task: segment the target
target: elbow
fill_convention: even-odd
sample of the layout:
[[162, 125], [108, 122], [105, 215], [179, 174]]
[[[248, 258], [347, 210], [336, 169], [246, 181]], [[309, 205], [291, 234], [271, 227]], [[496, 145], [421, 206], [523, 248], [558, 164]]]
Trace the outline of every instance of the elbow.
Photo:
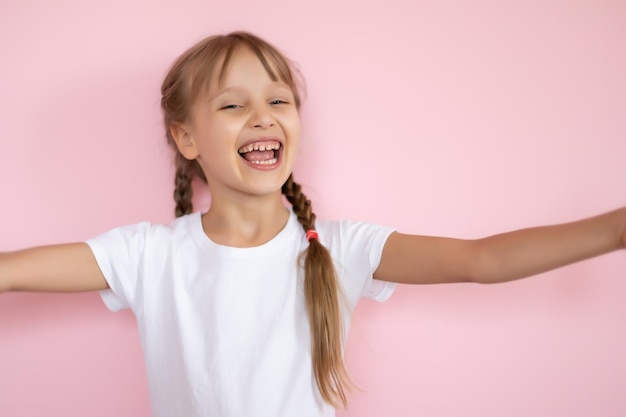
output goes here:
[[477, 284], [493, 284], [503, 282], [503, 281], [491, 276], [483, 274], [475, 274], [477, 275], [472, 274], [466, 281], [467, 282]]
[[479, 241], [472, 241], [471, 243], [466, 270], [466, 282], [481, 284], [491, 284], [498, 283], [503, 281], [500, 276], [498, 264], [495, 258], [482, 248]]

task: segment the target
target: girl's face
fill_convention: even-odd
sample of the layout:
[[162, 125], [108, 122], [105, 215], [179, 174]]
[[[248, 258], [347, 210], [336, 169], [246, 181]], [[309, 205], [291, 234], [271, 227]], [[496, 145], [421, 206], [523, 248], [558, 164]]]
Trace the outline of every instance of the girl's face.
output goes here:
[[172, 131], [180, 151], [187, 159], [196, 159], [205, 173], [214, 201], [221, 195], [259, 195], [280, 192], [281, 187], [292, 171], [298, 149], [300, 130], [300, 117], [296, 107], [292, 90], [283, 81], [273, 81], [257, 57], [248, 48], [240, 47], [234, 51], [222, 82], [214, 81], [206, 93], [200, 94], [193, 106], [189, 122], [172, 126]]

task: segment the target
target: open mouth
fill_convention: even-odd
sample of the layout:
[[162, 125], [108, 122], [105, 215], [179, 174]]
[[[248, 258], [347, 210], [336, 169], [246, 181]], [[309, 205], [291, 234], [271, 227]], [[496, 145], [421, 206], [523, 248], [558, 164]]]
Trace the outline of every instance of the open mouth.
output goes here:
[[242, 146], [238, 151], [239, 155], [249, 163], [257, 165], [272, 165], [277, 163], [279, 159], [282, 146], [280, 142], [275, 140], [271, 140], [267, 141], [261, 141], [255, 142]]

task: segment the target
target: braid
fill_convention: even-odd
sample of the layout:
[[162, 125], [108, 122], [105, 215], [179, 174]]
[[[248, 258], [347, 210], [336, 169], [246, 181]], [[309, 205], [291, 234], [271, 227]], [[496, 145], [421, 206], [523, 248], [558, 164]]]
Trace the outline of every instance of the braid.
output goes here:
[[305, 231], [315, 228], [315, 222], [316, 216], [312, 211], [312, 207], [311, 203], [301, 191], [301, 186], [293, 180], [293, 175], [290, 175], [282, 188], [282, 192], [291, 204], [299, 222], [300, 222]]
[[176, 204], [175, 211], [176, 218], [191, 213], [193, 209], [192, 199], [193, 195], [192, 181], [194, 176], [194, 170], [192, 164], [196, 162], [185, 159], [180, 153], [177, 153], [175, 159], [176, 170], [175, 177], [175, 187], [173, 195]]
[[[320, 393], [325, 400], [334, 406], [346, 405], [347, 401], [344, 388], [351, 385], [343, 360], [342, 350], [343, 340], [343, 323], [339, 301], [340, 288], [330, 253], [327, 248], [322, 245], [317, 238], [312, 238], [304, 256], [304, 290], [308, 315], [311, 331], [311, 345], [313, 370]], [[315, 215], [312, 210], [312, 204], [301, 191], [301, 186], [294, 181], [291, 174], [282, 188], [282, 192], [291, 204], [299, 222], [305, 231], [315, 228]]]

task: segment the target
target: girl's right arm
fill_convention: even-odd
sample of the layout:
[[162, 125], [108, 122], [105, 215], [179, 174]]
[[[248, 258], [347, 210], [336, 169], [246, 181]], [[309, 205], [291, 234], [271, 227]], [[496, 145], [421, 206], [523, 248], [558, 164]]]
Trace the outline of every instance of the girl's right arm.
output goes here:
[[89, 246], [85, 243], [66, 244], [38, 247], [14, 252], [0, 253], [0, 292], [11, 291], [76, 292], [108, 289], [108, 285]]

